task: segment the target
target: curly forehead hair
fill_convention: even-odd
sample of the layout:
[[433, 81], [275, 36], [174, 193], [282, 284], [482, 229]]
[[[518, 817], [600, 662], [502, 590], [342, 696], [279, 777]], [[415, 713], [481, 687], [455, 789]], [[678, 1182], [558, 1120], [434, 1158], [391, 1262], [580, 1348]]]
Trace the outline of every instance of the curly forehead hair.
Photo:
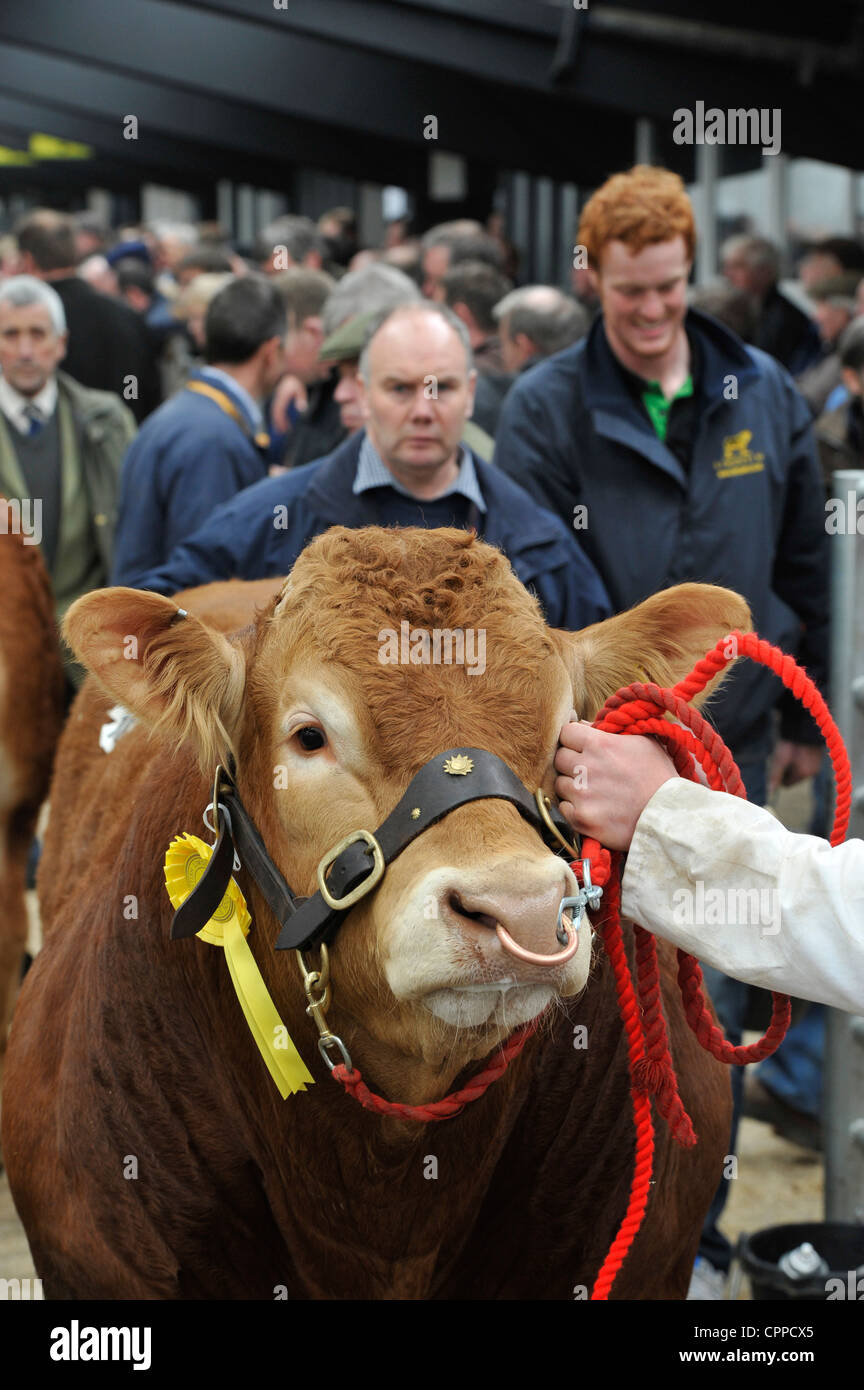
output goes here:
[[[372, 720], [375, 758], [388, 777], [418, 768], [441, 749], [460, 742], [500, 752], [524, 778], [536, 775], [539, 728], [548, 731], [559, 695], [563, 666], [536, 599], [521, 585], [504, 554], [469, 533], [453, 528], [368, 528], [357, 530], [334, 528], [311, 542], [298, 559], [267, 624], [259, 625], [260, 640], [269, 650], [262, 663], [263, 686], [256, 670], [251, 684], [272, 691], [271, 661], [287, 648], [304, 654], [322, 671], [331, 662], [352, 681]], [[403, 620], [412, 629], [482, 633], [485, 667], [482, 680], [473, 679], [467, 666], [455, 663], [381, 663], [381, 640], [387, 633], [400, 634]]]
[[520, 632], [530, 631], [533, 642], [544, 641], [545, 628], [537, 602], [515, 578], [509, 563], [500, 551], [478, 540], [474, 532], [451, 528], [369, 528], [334, 527], [310, 543], [298, 559], [283, 588], [277, 610], [310, 617], [318, 645], [331, 649], [331, 655], [351, 656], [357, 613], [366, 627], [405, 617], [412, 623], [471, 624], [478, 614], [500, 613]]
[[637, 165], [630, 170], [613, 176], [595, 192], [583, 209], [578, 232], [578, 242], [586, 247], [589, 264], [598, 268], [604, 245], [611, 240], [621, 240], [634, 255], [648, 245], [670, 240], [680, 234], [684, 239], [688, 255], [691, 259], [695, 250], [696, 234], [692, 207], [681, 178], [670, 170], [646, 165]]

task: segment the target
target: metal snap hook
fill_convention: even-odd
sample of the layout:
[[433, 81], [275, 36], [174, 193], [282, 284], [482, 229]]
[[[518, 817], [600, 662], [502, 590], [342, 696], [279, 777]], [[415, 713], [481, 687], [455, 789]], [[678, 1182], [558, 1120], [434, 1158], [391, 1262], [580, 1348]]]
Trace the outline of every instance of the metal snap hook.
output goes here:
[[[219, 830], [208, 817], [215, 807], [212, 801], [206, 806], [202, 816], [202, 820], [205, 826], [214, 836], [218, 837]], [[224, 803], [218, 802], [218, 810], [224, 815], [228, 829], [233, 841], [233, 826], [230, 812]], [[235, 845], [233, 861], [233, 872], [239, 872], [242, 867]]]
[[[556, 937], [563, 946], [569, 943], [569, 928], [578, 928], [584, 909], [584, 901], [581, 895], [577, 896], [564, 896], [559, 905], [556, 930]], [[564, 922], [563, 914], [568, 909], [573, 909], [575, 914], [569, 924]]]
[[592, 911], [596, 911], [599, 907], [603, 892], [602, 886], [593, 884], [591, 877], [591, 866], [590, 859], [582, 859], [583, 885], [580, 894], [583, 904], [588, 906]]

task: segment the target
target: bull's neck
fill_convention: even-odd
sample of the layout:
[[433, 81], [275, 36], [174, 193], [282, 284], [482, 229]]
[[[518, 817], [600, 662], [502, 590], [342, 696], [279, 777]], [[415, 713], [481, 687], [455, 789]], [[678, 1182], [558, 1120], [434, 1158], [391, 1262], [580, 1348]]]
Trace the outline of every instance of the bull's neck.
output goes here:
[[[267, 1177], [267, 1200], [290, 1256], [289, 1297], [428, 1298], [443, 1286], [459, 1258], [488, 1193], [500, 1156], [511, 1136], [530, 1088], [534, 1065], [530, 1050], [539, 1040], [531, 1039], [526, 1050], [477, 1103], [468, 1104], [459, 1115], [441, 1122], [424, 1123], [368, 1112], [329, 1078], [287, 1103], [278, 1128], [257, 1131], [269, 1150], [259, 1165]], [[373, 1043], [365, 1049], [358, 1037], [352, 1040], [352, 1057], [370, 1088], [389, 1099], [413, 1104], [438, 1098], [453, 1087], [452, 1071], [410, 1062]], [[315, 1212], [314, 1223], [297, 1218]]]

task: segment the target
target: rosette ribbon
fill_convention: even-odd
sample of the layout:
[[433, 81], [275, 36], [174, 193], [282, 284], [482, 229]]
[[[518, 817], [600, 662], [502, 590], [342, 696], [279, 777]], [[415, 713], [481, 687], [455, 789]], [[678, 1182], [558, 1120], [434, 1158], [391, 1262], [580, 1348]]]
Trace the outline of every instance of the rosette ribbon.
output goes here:
[[[217, 910], [197, 935], [206, 942], [223, 948], [234, 988], [253, 1038], [283, 1099], [315, 1083], [277, 1010], [246, 939], [251, 925], [251, 917], [240, 889], [233, 878]], [[166, 852], [164, 870], [166, 887], [175, 912], [192, 891], [204, 872], [212, 854], [212, 847], [188, 832], [174, 838]]]

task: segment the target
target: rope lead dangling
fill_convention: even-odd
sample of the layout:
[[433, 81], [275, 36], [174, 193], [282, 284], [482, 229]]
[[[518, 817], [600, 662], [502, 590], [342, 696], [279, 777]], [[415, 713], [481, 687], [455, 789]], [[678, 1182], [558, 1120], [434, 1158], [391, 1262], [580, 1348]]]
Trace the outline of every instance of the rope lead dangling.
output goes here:
[[[677, 1142], [686, 1149], [698, 1141], [680, 1097], [663, 1016], [655, 937], [634, 923], [637, 985], [634, 989], [623, 941], [620, 918], [620, 854], [615, 854], [613, 874], [608, 851], [592, 840], [583, 841], [589, 867], [596, 881], [607, 883], [607, 915], [598, 928], [612, 964], [620, 1010], [627, 1037], [636, 1138], [635, 1166], [628, 1206], [617, 1235], [595, 1281], [591, 1300], [606, 1300], [644, 1217], [652, 1179], [654, 1136], [649, 1093], [655, 1094], [659, 1111]], [[754, 634], [735, 631], [726, 636], [672, 690], [637, 681], [613, 694], [595, 719], [593, 727], [607, 732], [653, 735], [664, 741], [680, 775], [694, 781], [693, 758], [704, 771], [712, 788], [747, 797], [739, 770], [719, 734], [688, 704], [722, 669], [739, 656], [746, 656], [774, 671], [813, 717], [826, 741], [836, 781], [836, 813], [830, 844], [837, 845], [845, 838], [851, 803], [851, 770], [842, 738], [817, 687], [792, 658]], [[770, 1056], [783, 1040], [792, 1014], [789, 997], [774, 992], [771, 1022], [763, 1038], [749, 1046], [733, 1047], [714, 1023], [703, 997], [701, 968], [695, 958], [678, 949], [678, 978], [686, 1021], [703, 1048], [725, 1064], [744, 1065]], [[586, 860], [571, 865], [578, 876]], [[666, 714], [672, 714], [680, 723], [671, 723]]]

